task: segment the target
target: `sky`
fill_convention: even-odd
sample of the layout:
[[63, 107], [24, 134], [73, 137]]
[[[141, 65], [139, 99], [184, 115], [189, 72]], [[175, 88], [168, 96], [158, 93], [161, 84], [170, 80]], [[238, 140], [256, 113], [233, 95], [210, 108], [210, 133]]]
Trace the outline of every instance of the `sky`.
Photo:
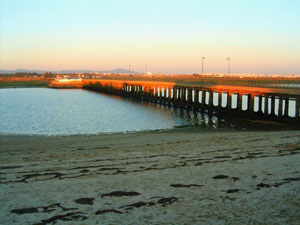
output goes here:
[[0, 0], [0, 69], [10, 70], [17, 69], [37, 69], [48, 70], [77, 69], [108, 70], [118, 68], [128, 68], [129, 63], [132, 70], [143, 72], [148, 64], [148, 71], [155, 73], [199, 73], [202, 69], [202, 57], [204, 57], [204, 73], [228, 73], [228, 62], [226, 58], [230, 58], [231, 73], [272, 73], [281, 74], [300, 73], [300, 0], [294, 0], [163, 0], [33, 0]]

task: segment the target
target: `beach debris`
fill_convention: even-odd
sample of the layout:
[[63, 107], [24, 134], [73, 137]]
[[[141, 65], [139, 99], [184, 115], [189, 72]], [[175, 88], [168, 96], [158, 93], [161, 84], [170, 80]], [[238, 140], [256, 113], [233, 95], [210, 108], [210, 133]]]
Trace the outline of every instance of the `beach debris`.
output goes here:
[[231, 189], [227, 190], [227, 193], [235, 193], [240, 191], [240, 189]]
[[20, 182], [27, 183], [27, 180], [33, 178], [37, 177], [41, 177], [45, 176], [46, 177], [52, 176], [54, 177], [50, 178], [45, 179], [44, 177], [43, 181], [57, 178], [59, 179], [63, 179], [62, 176], [66, 175], [58, 172], [48, 172], [46, 173], [39, 173], [29, 174], [23, 175], [23, 179], [17, 181], [15, 182]]
[[244, 142], [253, 142], [264, 141], [264, 139], [253, 139], [255, 140], [250, 140]]
[[164, 207], [167, 205], [169, 205], [177, 201], [179, 199], [175, 197], [170, 197], [168, 198], [161, 198], [160, 201], [159, 199], [157, 203], [163, 206]]
[[193, 187], [201, 187], [204, 185], [194, 184], [186, 184], [188, 185], [182, 184], [172, 184], [169, 186], [177, 188], [183, 188], [188, 187], [186, 188]]
[[11, 210], [11, 213], [14, 213], [19, 215], [24, 214], [31, 213], [35, 213], [39, 212], [38, 208], [32, 207], [31, 208], [17, 209], [15, 209]]
[[271, 185], [270, 184], [266, 184], [262, 183], [255, 185], [257, 186], [257, 190], [260, 190], [260, 188], [264, 188], [265, 187], [270, 188], [268, 187], [275, 188], [281, 186], [281, 185], [289, 183], [295, 181], [300, 181], [300, 177], [297, 177], [293, 178], [284, 178], [282, 182], [275, 183]]
[[222, 159], [223, 158], [233, 158], [230, 156], [216, 156], [212, 158], [214, 158], [218, 159], [218, 158]]
[[178, 198], [174, 197], [170, 197], [166, 198], [163, 198], [159, 199], [156, 203], [154, 202], [144, 202], [142, 201], [127, 205], [121, 207], [121, 208], [125, 208], [126, 210], [130, 210], [134, 208], [139, 208], [145, 206], [153, 206], [158, 204], [164, 207], [168, 205], [172, 204], [178, 200]]
[[109, 209], [105, 210], [100, 210], [96, 211], [95, 215], [103, 214], [108, 213], [113, 213], [122, 214], [122, 212], [114, 209]]
[[24, 167], [22, 166], [0, 166], [0, 170], [9, 169], [14, 169]]
[[140, 195], [140, 193], [132, 191], [133, 192], [117, 191], [112, 191], [114, 192], [106, 193], [101, 195], [101, 198], [108, 196], [109, 197], [116, 197], [131, 196], [136, 196]]
[[300, 177], [295, 177], [297, 178], [285, 178], [282, 180], [289, 181], [300, 181]]
[[241, 179], [237, 177], [232, 177], [231, 179], [235, 182], [236, 181]]
[[130, 210], [134, 208], [139, 208], [145, 206], [152, 206], [156, 204], [153, 202], [144, 202], [140, 201], [142, 202], [138, 202], [131, 204], [123, 206], [120, 208], [125, 208], [126, 210]]
[[80, 199], [76, 199], [75, 202], [79, 204], [84, 204], [93, 205], [94, 198], [78, 198]]
[[218, 176], [214, 176], [213, 179], [225, 179], [229, 177], [226, 175], [216, 175]]
[[269, 187], [272, 185], [268, 184], [261, 183], [256, 185], [258, 189], [260, 188]]

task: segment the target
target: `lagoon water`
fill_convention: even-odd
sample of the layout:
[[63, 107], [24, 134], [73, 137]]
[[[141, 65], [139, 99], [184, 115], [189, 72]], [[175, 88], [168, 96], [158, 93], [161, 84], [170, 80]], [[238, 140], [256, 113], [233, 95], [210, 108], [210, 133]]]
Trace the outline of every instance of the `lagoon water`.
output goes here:
[[119, 97], [115, 97], [85, 90], [77, 89], [60, 89], [38, 88], [21, 88], [17, 89], [0, 89], [0, 134], [28, 134], [51, 135], [93, 134], [105, 133], [143, 131], [149, 130], [168, 129], [184, 126], [197, 126], [204, 129], [214, 129], [223, 127], [233, 129], [240, 128], [244, 129], [249, 125], [238, 123], [233, 119], [225, 118], [221, 118], [214, 115], [201, 114], [200, 112], [189, 112], [186, 110], [157, 105], [158, 104], [136, 102]]

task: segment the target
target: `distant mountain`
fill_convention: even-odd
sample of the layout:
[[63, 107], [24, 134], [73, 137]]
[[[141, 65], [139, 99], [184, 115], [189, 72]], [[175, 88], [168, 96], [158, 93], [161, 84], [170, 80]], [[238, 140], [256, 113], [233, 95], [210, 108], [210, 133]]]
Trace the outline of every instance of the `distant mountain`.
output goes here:
[[[111, 71], [103, 71], [85, 70], [66, 70], [54, 71], [38, 70], [16, 69], [18, 70], [0, 70], [0, 73], [12, 74], [17, 73], [33, 73], [33, 72], [37, 73], [42, 74], [46, 72], [59, 73], [63, 74], [74, 73], [96, 73], [94, 72], [103, 73], [114, 73], [125, 74], [129, 74], [129, 70], [124, 69], [120, 68], [118, 68]], [[130, 74], [139, 74], [139, 72], [134, 71], [130, 71]]]
[[22, 69], [19, 69], [15, 70], [0, 70], [0, 73], [12, 74], [15, 73], [44, 73], [47, 71], [41, 70], [30, 70]]
[[130, 74], [139, 74], [139, 72], [126, 70], [127, 69], [118, 68], [116, 69], [115, 69], [111, 71], [104, 71], [107, 72], [115, 73], [124, 74], [129, 74], [130, 71]]
[[50, 71], [53, 73], [60, 73], [64, 74], [73, 73], [93, 73], [98, 71], [88, 70], [59, 70], [61, 71], [56, 72], [58, 71]]

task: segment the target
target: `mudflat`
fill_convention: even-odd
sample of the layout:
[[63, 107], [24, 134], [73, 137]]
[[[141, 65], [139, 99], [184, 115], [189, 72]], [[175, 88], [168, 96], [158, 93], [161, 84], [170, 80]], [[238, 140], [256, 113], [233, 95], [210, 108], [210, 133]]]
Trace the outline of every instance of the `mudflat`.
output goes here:
[[0, 213], [0, 224], [300, 224], [300, 131], [228, 132], [206, 132], [195, 129], [181, 130], [160, 131], [120, 134], [61, 136], [37, 136], [5, 135], [0, 136], [0, 188], [1, 192]]

